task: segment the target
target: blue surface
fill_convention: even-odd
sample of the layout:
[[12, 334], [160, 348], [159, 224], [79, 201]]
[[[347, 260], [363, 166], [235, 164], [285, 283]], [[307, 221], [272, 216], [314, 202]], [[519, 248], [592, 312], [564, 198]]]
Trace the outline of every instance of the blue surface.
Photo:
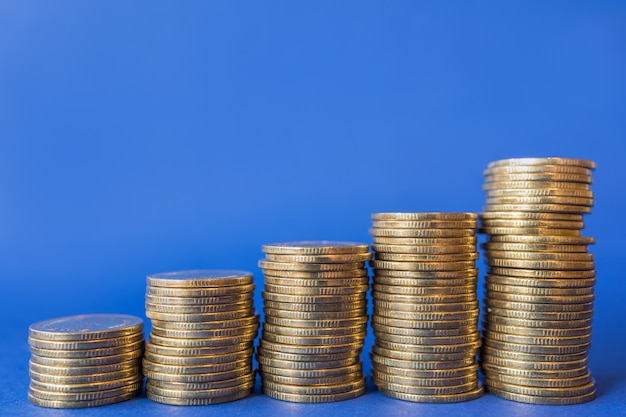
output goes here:
[[[241, 416], [402, 415], [626, 416], [626, 316], [624, 262], [626, 158], [626, 2], [478, 2], [241, 2], [1, 1], [0, 6], [0, 278], [0, 416], [134, 415], [144, 413], [186, 416], [225, 412]], [[27, 326], [38, 320], [77, 313], [118, 312], [142, 316], [146, 274], [190, 268], [234, 268], [254, 271], [262, 288], [257, 262], [262, 242], [315, 239], [368, 241], [369, 214], [378, 211], [479, 211], [483, 205], [482, 171], [490, 160], [523, 156], [567, 156], [596, 160], [596, 204], [585, 234], [596, 237], [598, 284], [591, 367], [598, 384], [599, 398], [590, 404], [570, 407], [539, 407], [508, 402], [489, 395], [469, 403], [453, 405], [422, 405], [393, 400], [374, 392], [348, 402], [315, 406], [284, 403], [257, 394], [235, 403], [205, 408], [177, 408], [160, 405], [143, 398], [97, 409], [56, 411], [38, 408], [27, 403]]]

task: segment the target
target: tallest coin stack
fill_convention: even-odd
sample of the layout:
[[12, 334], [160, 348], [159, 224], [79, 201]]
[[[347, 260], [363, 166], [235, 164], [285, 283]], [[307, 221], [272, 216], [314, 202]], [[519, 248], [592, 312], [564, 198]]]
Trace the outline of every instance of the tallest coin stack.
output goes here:
[[593, 202], [591, 171], [596, 167], [593, 161], [560, 158], [523, 158], [491, 162], [485, 172], [487, 204], [481, 217], [482, 231], [489, 237], [484, 247], [489, 270], [486, 279], [486, 308], [484, 342], [481, 359], [487, 390], [498, 396], [520, 402], [561, 405], [581, 403], [595, 399], [595, 385], [587, 366], [591, 337], [595, 276], [594, 256], [587, 252], [588, 245], [594, 243], [593, 238], [581, 236], [583, 214], [590, 213]]

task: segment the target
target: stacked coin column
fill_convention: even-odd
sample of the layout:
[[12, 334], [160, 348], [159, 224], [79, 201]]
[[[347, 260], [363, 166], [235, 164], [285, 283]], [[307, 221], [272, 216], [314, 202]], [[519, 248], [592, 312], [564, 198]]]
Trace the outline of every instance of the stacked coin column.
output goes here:
[[28, 397], [32, 404], [53, 408], [82, 408], [117, 403], [134, 397], [141, 392], [143, 385], [140, 363], [143, 352], [143, 321], [137, 317], [115, 314], [93, 314], [58, 318], [35, 323], [29, 327], [29, 343], [32, 354], [29, 365], [31, 378]]
[[375, 258], [371, 263], [374, 269], [373, 299], [374, 303], [373, 327], [376, 338], [372, 353], [373, 379], [379, 391], [391, 397], [409, 401], [439, 403], [459, 402], [474, 399], [482, 395], [483, 389], [479, 386], [476, 357], [480, 342], [477, 324], [479, 311], [476, 292], [477, 272], [475, 261], [478, 256], [476, 249], [476, 215], [471, 213], [378, 213], [372, 215], [373, 221], [372, 235]]
[[369, 286], [365, 262], [371, 258], [366, 244], [321, 241], [271, 244], [262, 246], [267, 258], [259, 262], [265, 276], [264, 307], [265, 316], [262, 335], [257, 355], [264, 394], [277, 399], [296, 402], [327, 402], [351, 399], [361, 395], [366, 391], [360, 358], [367, 326], [366, 294]]
[[253, 298], [254, 283], [252, 274], [244, 271], [204, 270], [196, 270], [155, 274], [147, 277], [146, 309], [148, 317], [152, 319], [152, 330], [146, 348], [143, 364], [147, 380], [146, 395], [154, 401], [175, 405], [204, 405], [222, 403], [243, 398], [250, 394], [254, 384], [255, 374], [252, 368], [253, 343], [258, 331], [258, 316], [254, 315]]
[[595, 398], [595, 385], [587, 366], [591, 337], [595, 276], [594, 258], [586, 249], [593, 239], [581, 236], [584, 214], [590, 212], [594, 197], [590, 189], [591, 172], [595, 165], [592, 161], [557, 158], [523, 158], [492, 162], [485, 172], [485, 189], [487, 193], [487, 203], [481, 220], [482, 231], [489, 236], [485, 247], [486, 261], [489, 267], [486, 283], [484, 346], [481, 357], [486, 387], [493, 394], [511, 400], [530, 403], [561, 405], [582, 403]]

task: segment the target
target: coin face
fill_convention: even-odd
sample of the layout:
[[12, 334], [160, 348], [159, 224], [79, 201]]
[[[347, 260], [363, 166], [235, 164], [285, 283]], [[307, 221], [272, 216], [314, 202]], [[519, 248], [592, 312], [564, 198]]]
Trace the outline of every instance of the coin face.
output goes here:
[[320, 255], [343, 254], [359, 254], [368, 252], [368, 245], [364, 243], [336, 241], [299, 241], [295, 242], [287, 242], [266, 244], [262, 246], [262, 250], [267, 254], [300, 255]]
[[119, 337], [130, 335], [143, 331], [143, 322], [140, 318], [128, 315], [118, 314], [90, 314], [64, 317], [41, 321], [33, 324], [29, 328], [29, 336], [36, 339], [51, 340], [57, 340], [62, 341], [100, 339]]
[[188, 270], [182, 271], [165, 272], [149, 275], [146, 282], [149, 286], [162, 287], [207, 287], [239, 285], [251, 284], [253, 279], [252, 273], [246, 271], [232, 270]]
[[474, 221], [477, 217], [477, 213], [460, 213], [438, 212], [402, 212], [394, 213], [389, 212], [385, 213], [374, 213], [371, 217], [373, 221], [381, 220], [404, 221], [428, 221], [432, 220], [451, 221]]

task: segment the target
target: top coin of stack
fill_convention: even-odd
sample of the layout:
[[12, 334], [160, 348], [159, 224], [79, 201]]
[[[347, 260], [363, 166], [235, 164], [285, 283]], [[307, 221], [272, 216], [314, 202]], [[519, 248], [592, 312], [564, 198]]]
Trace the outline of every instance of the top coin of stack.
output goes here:
[[373, 221], [372, 235], [375, 260], [371, 262], [374, 269], [374, 282], [373, 295], [374, 305], [373, 326], [376, 339], [372, 353], [373, 379], [380, 392], [392, 397], [409, 401], [443, 403], [466, 401], [479, 397], [484, 390], [478, 383], [476, 355], [480, 342], [477, 324], [478, 306], [476, 291], [477, 271], [474, 264], [477, 257], [475, 232], [477, 216], [472, 213], [377, 213], [372, 215]]
[[265, 275], [264, 308], [265, 318], [261, 340], [257, 354], [264, 393], [276, 399], [297, 402], [327, 402], [351, 399], [364, 394], [365, 386], [360, 358], [367, 327], [366, 295], [369, 285], [365, 262], [371, 258], [367, 245], [348, 242], [315, 241], [310, 242], [276, 243], [262, 246], [267, 258], [259, 263]]
[[562, 158], [522, 158], [502, 160], [490, 163], [484, 175], [487, 203], [481, 216], [481, 230], [490, 238], [484, 246], [489, 271], [486, 280], [486, 308], [484, 342], [481, 358], [487, 389], [498, 396], [520, 402], [561, 405], [582, 403], [595, 398], [595, 384], [587, 367], [587, 359], [591, 338], [595, 276], [594, 258], [586, 249], [595, 240], [581, 235], [584, 214], [591, 211], [593, 200], [591, 172], [596, 167], [593, 161]]
[[82, 408], [116, 403], [132, 398], [140, 393], [143, 385], [140, 363], [143, 352], [143, 322], [139, 317], [117, 314], [91, 314], [65, 317], [38, 322], [29, 327], [29, 343], [32, 355], [29, 363], [31, 380], [28, 396], [32, 403], [39, 406], [54, 408]]
[[253, 300], [253, 276], [250, 272], [225, 270], [194, 270], [163, 273], [148, 276], [146, 302], [147, 316], [152, 319], [152, 330], [143, 361], [145, 375], [148, 379], [146, 386], [146, 395], [154, 401], [174, 405], [204, 405], [221, 403], [242, 399], [250, 394], [254, 384], [255, 374], [252, 368], [253, 343], [258, 331], [258, 316], [254, 315]]

